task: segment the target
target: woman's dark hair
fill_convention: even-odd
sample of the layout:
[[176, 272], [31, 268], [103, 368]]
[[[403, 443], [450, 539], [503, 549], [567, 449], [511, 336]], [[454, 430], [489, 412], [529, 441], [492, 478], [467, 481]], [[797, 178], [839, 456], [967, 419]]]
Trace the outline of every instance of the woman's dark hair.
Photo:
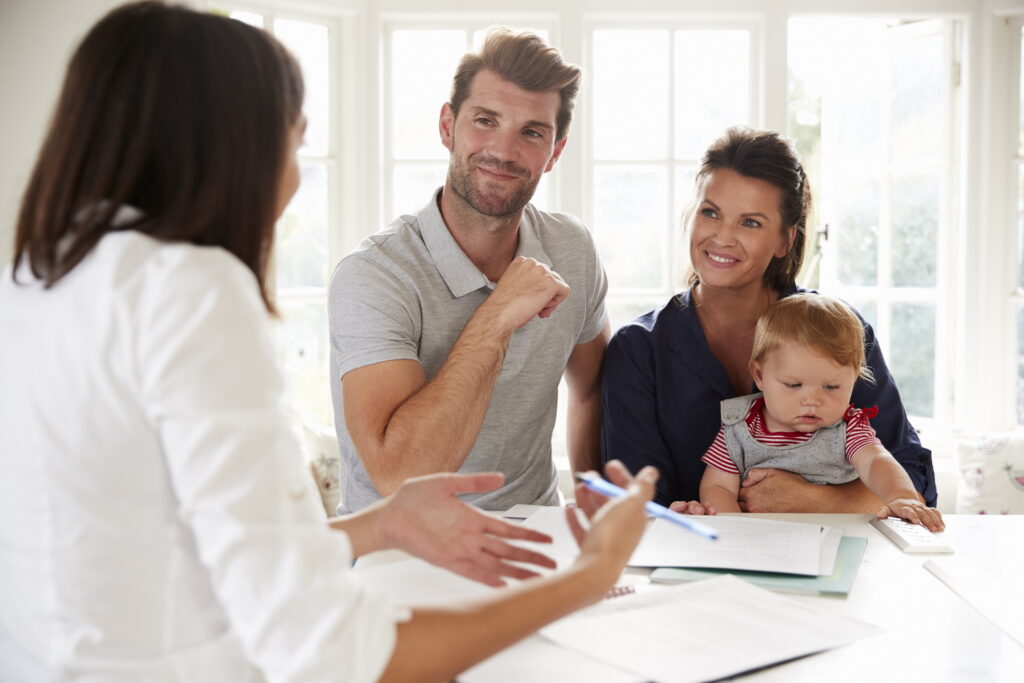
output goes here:
[[[26, 259], [32, 273], [50, 287], [75, 267], [108, 231], [131, 228], [159, 239], [223, 247], [244, 262], [256, 276], [268, 311], [275, 312], [266, 281], [289, 131], [301, 114], [303, 83], [297, 62], [276, 39], [263, 31], [225, 17], [156, 2], [144, 2], [118, 7], [99, 21], [84, 38], [71, 59], [58, 103], [23, 198], [17, 222], [14, 263]], [[111, 220], [121, 204], [139, 208], [144, 215], [132, 224], [114, 227]]]
[[[695, 181], [699, 187], [712, 172], [721, 169], [729, 169], [741, 175], [766, 181], [778, 188], [780, 193], [781, 230], [795, 228], [793, 244], [782, 258], [773, 258], [764, 274], [764, 285], [775, 291], [782, 292], [793, 285], [803, 262], [806, 226], [811, 205], [811, 192], [801, 161], [791, 144], [777, 132], [750, 129], [745, 127], [732, 127], [713, 143], [705, 153]], [[700, 280], [695, 272], [691, 271], [687, 285], [692, 286]]]

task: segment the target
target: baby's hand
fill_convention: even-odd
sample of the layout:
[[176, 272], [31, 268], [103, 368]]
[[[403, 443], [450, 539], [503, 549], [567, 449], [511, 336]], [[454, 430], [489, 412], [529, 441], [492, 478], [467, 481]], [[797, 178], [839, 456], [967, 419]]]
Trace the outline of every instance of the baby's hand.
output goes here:
[[924, 503], [912, 498], [898, 498], [892, 500], [878, 512], [877, 517], [881, 519], [891, 516], [899, 517], [909, 522], [920, 524], [933, 532], [941, 532], [945, 527], [941, 514], [937, 509], [927, 507]]
[[669, 509], [680, 514], [699, 515], [716, 515], [716, 509], [709, 505], [706, 506], [695, 500], [693, 501], [674, 501], [669, 507]]

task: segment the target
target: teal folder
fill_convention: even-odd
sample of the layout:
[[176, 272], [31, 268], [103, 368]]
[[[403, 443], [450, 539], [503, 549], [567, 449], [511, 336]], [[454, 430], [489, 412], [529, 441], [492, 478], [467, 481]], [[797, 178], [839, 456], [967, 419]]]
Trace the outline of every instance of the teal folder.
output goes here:
[[843, 536], [840, 541], [833, 573], [827, 576], [808, 576], [780, 573], [715, 569], [657, 568], [650, 575], [651, 582], [661, 583], [675, 583], [705, 579], [724, 574], [731, 574], [763, 588], [780, 592], [807, 593], [829, 595], [847, 595], [852, 588], [867, 542], [867, 538]]

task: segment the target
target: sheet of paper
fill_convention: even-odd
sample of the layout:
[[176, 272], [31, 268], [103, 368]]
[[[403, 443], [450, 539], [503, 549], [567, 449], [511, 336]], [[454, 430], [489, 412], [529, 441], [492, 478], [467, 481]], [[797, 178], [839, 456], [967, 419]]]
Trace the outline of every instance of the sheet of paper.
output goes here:
[[822, 541], [820, 553], [820, 562], [818, 574], [822, 576], [829, 576], [833, 574], [842, 536], [842, 530], [838, 528], [825, 526], [821, 527], [822, 531]]
[[[700, 518], [719, 531], [719, 540], [710, 541], [662, 519], [655, 519], [648, 527], [640, 544], [629, 561], [629, 566], [648, 567], [696, 567], [721, 568], [814, 575], [821, 575], [823, 533], [820, 525], [759, 519], [737, 515], [726, 515]], [[838, 547], [837, 542], [832, 549], [833, 556]]]
[[554, 642], [601, 662], [612, 664], [637, 674], [642, 680], [655, 680], [661, 683], [680, 683], [718, 679], [846, 644], [881, 631], [876, 625], [828, 613], [810, 604], [793, 601], [728, 575], [607, 601], [541, 629], [542, 634]]
[[1019, 644], [1024, 647], [1024, 600], [1021, 599], [1019, 586], [1009, 584], [967, 557], [955, 556], [932, 559], [924, 563], [924, 567], [938, 578], [982, 615]]

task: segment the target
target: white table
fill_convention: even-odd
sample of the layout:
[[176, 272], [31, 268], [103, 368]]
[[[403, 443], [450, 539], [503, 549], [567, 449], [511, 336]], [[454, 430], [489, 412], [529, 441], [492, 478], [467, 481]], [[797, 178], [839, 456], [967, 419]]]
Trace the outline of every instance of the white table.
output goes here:
[[[994, 625], [922, 566], [926, 560], [952, 556], [904, 554], [870, 525], [868, 515], [768, 514], [762, 518], [815, 523], [842, 528], [844, 535], [865, 537], [869, 539], [853, 590], [845, 597], [798, 595], [786, 596], [882, 626], [884, 633], [842, 647], [745, 675], [743, 681], [921, 681], [929, 683], [980, 681], [1024, 681], [1024, 648]], [[1024, 620], [1024, 516], [964, 516], [946, 515], [947, 538], [956, 550], [956, 557], [968, 558], [995, 576], [997, 581], [1008, 588], [1005, 599], [1020, 606], [1020, 619]], [[536, 635], [468, 672], [463, 678], [471, 683], [479, 681], [577, 681], [619, 683], [631, 679], [552, 644]], [[386, 563], [360, 563], [368, 578]]]

